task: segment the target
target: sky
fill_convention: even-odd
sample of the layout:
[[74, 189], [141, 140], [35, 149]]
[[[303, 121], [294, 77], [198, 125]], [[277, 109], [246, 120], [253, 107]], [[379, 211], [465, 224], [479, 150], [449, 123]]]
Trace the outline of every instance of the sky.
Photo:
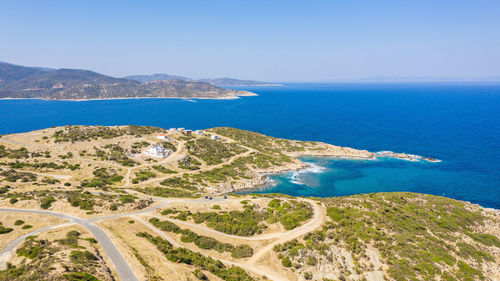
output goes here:
[[348, 80], [374, 76], [415, 77], [481, 77], [500, 76], [500, 0], [452, 0], [415, 1], [387, 0], [369, 1], [345, 0], [307, 1], [239, 0], [117, 1], [54, 1], [0, 0], [0, 61], [31, 66], [87, 69], [117, 77], [128, 75], [162, 73], [187, 76], [194, 78], [219, 77], [291, 82]]

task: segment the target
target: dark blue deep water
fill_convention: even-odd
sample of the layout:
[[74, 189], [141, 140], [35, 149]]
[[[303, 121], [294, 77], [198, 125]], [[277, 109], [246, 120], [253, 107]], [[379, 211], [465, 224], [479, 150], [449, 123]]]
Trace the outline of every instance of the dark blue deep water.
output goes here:
[[103, 125], [116, 125], [129, 124], [198, 129], [217, 126], [228, 126], [251, 130], [277, 137], [305, 140], [315, 140], [372, 151], [389, 150], [434, 157], [444, 161], [440, 163], [417, 163], [398, 160], [355, 161], [307, 158], [303, 160], [325, 167], [318, 173], [286, 174], [272, 177], [279, 184], [259, 192], [280, 192], [293, 195], [334, 196], [381, 191], [409, 191], [442, 195], [479, 204], [486, 207], [500, 208], [500, 85], [486, 84], [292, 84], [282, 87], [270, 87], [244, 88], [261, 94], [257, 97], [248, 97], [236, 100], [203, 100], [194, 101], [162, 99], [149, 99], [75, 102], [31, 100], [0, 100], [0, 134], [24, 132], [43, 128], [70, 124]]

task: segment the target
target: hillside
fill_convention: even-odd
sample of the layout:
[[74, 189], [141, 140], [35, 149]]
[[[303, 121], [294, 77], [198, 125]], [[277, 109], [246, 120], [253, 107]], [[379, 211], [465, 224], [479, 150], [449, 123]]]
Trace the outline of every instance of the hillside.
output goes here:
[[132, 75], [123, 77], [124, 79], [128, 79], [133, 80], [140, 82], [149, 82], [159, 80], [175, 80], [192, 81], [196, 81], [187, 77], [173, 75], [158, 73], [157, 74], [147, 75]]
[[306, 164], [297, 157], [307, 155], [362, 159], [374, 159], [380, 156], [372, 152], [318, 142], [281, 139], [223, 126], [196, 132], [140, 126], [66, 126], [0, 136], [0, 280], [272, 280], [277, 281], [302, 280], [499, 280], [500, 274], [500, 211], [439, 196], [401, 192], [366, 194], [333, 198], [305, 198], [276, 194], [255, 194], [241, 195], [229, 193], [244, 188], [254, 188], [266, 182], [266, 174], [304, 168]]
[[86, 70], [64, 69], [45, 71], [38, 68], [33, 68], [0, 63], [0, 98], [28, 98], [82, 100], [91, 99], [134, 98], [197, 98], [220, 99], [231, 99], [240, 96], [250, 96], [255, 94], [245, 91], [230, 90], [217, 87], [207, 83], [175, 80], [146, 82], [142, 83], [129, 79], [115, 78]]
[[276, 83], [265, 82], [250, 80], [244, 80], [229, 78], [209, 78], [196, 80], [186, 77], [172, 75], [166, 74], [154, 74], [150, 75], [135, 75], [122, 77], [126, 79], [131, 79], [140, 82], [149, 82], [159, 80], [180, 80], [193, 82], [195, 81], [200, 82], [209, 83], [216, 86], [282, 86], [282, 84]]
[[250, 80], [244, 80], [229, 78], [205, 78], [207, 79], [203, 79], [197, 80], [201, 82], [206, 82], [214, 85], [221, 86], [282, 86], [282, 84], [276, 83], [265, 82]]

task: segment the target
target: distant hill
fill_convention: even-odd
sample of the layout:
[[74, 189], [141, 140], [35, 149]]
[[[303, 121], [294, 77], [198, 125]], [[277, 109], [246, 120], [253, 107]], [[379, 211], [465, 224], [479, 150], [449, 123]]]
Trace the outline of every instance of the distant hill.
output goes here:
[[204, 79], [196, 80], [186, 77], [172, 75], [166, 74], [155, 74], [151, 75], [135, 75], [123, 77], [123, 78], [135, 80], [141, 82], [147, 82], [159, 80], [171, 80], [175, 79], [187, 81], [193, 81], [210, 83], [210, 84], [218, 86], [282, 86], [282, 84], [266, 82], [255, 81], [251, 80], [242, 80], [230, 78], [208, 78]]
[[249, 80], [242, 80], [230, 78], [206, 78], [208, 79], [203, 79], [197, 80], [201, 82], [206, 82], [214, 85], [221, 86], [282, 86], [282, 84], [274, 83], [264, 82]]
[[88, 99], [135, 98], [151, 98], [155, 97], [166, 98], [196, 98], [219, 99], [231, 99], [240, 96], [256, 95], [250, 92], [225, 89], [203, 82], [176, 80], [160, 80], [143, 83], [129, 79], [111, 77], [87, 70], [67, 69], [47, 70], [36, 67], [27, 67], [4, 63], [0, 63], [0, 98], [29, 98], [83, 100]]
[[195, 81], [195, 80], [185, 77], [173, 75], [164, 74], [158, 73], [159, 74], [145, 75], [133, 75], [124, 77], [122, 78], [134, 80], [140, 82], [147, 82], [159, 80], [176, 80], [191, 81]]
[[14, 65], [6, 63], [0, 62], [0, 86], [4, 85], [11, 82], [27, 77], [33, 75], [44, 73], [44, 71], [43, 70], [31, 67], [27, 67]]

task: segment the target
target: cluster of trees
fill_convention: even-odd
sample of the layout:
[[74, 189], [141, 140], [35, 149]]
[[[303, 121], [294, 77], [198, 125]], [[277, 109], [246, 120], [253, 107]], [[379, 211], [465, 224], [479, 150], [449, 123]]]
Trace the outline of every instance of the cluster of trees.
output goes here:
[[192, 157], [188, 155], [187, 154], [184, 158], [179, 160], [178, 162], [178, 166], [183, 169], [188, 170], [199, 170], [200, 168], [201, 163]]
[[0, 158], [2, 158], [6, 157], [12, 159], [30, 158], [30, 154], [28, 150], [24, 147], [18, 149], [14, 149], [12, 150], [5, 147], [4, 145], [0, 145]]
[[105, 160], [117, 162], [123, 166], [129, 167], [133, 167], [136, 163], [136, 162], [128, 157], [128, 153], [125, 149], [120, 146], [116, 144], [109, 144], [104, 146], [104, 147], [107, 151], [102, 150], [97, 148], [95, 148], [96, 152], [95, 156], [99, 158], [101, 160]]
[[[34, 236], [28, 237], [21, 247], [17, 251], [17, 255], [29, 259], [29, 261], [23, 261], [17, 267], [7, 262], [7, 268], [0, 271], [0, 280], [60, 280], [79, 281], [83, 280], [90, 281], [95, 281], [100, 280], [91, 274], [98, 271], [94, 268], [100, 264], [95, 262], [99, 258], [87, 250], [83, 246], [79, 246], [77, 241], [80, 235], [77, 231], [71, 231], [67, 233], [67, 238], [62, 240], [57, 240], [60, 245], [56, 245], [53, 241], [43, 239], [39, 240]], [[69, 248], [79, 248], [70, 252], [69, 257], [72, 263], [67, 263], [61, 259], [64, 255], [61, 252]], [[65, 268], [64, 274], [55, 269], [54, 265], [61, 262]]]
[[195, 223], [199, 223], [206, 222], [207, 226], [223, 233], [242, 236], [251, 236], [258, 233], [262, 233], [262, 230], [266, 228], [266, 225], [262, 223], [266, 218], [265, 213], [254, 210], [253, 205], [247, 205], [243, 211], [236, 210], [229, 212], [211, 212], [195, 213], [191, 215]]
[[223, 143], [213, 140], [209, 138], [200, 138], [186, 142], [186, 146], [188, 153], [201, 159], [208, 165], [216, 165], [224, 162], [224, 160], [247, 151], [248, 150], [234, 143]]
[[169, 261], [179, 263], [197, 266], [200, 268], [208, 271], [222, 279], [228, 281], [250, 281], [254, 279], [251, 276], [239, 267], [234, 266], [230, 267], [225, 266], [222, 262], [184, 248], [175, 248], [167, 241], [158, 236], [155, 237], [145, 232], [140, 232], [136, 236], [144, 238], [156, 246], [158, 250], [164, 254]]
[[156, 165], [152, 166], [152, 168], [159, 172], [166, 174], [175, 174], [179, 172], [169, 169], [168, 169], [163, 166], [159, 165]]
[[6, 178], [4, 179], [9, 182], [17, 182], [15, 181], [20, 180], [23, 182], [32, 182], [37, 180], [37, 175], [32, 173], [28, 172], [17, 171], [13, 169], [8, 170], [2, 171], [1, 170], [0, 175]]
[[176, 176], [178, 177], [174, 177], [163, 180], [163, 181], [159, 183], [164, 186], [180, 188], [191, 190], [195, 190], [197, 189], [195, 185], [194, 187], [194, 184], [190, 182], [188, 178], [183, 176], [184, 177]]
[[52, 137], [55, 142], [65, 142], [72, 141], [70, 142], [85, 141], [96, 140], [100, 138], [106, 139], [110, 139], [125, 135], [129, 135], [140, 136], [164, 131], [164, 129], [155, 127], [145, 126], [138, 126], [130, 125], [123, 127], [116, 127], [94, 126], [65, 126], [63, 130], [59, 130], [54, 133]]
[[180, 197], [184, 198], [198, 197], [197, 195], [192, 192], [185, 190], [163, 187], [148, 187], [140, 189], [137, 190], [145, 194], [150, 194], [154, 196], [163, 197]]
[[61, 163], [63, 164], [59, 164], [52, 162], [38, 162], [34, 163], [22, 162], [17, 161], [15, 162], [4, 162], [0, 164], [3, 165], [8, 166], [14, 169], [21, 169], [27, 167], [29, 167], [35, 169], [55, 169], [53, 170], [68, 169], [73, 171], [79, 169], [80, 169], [80, 164], [70, 164], [66, 162]]
[[215, 250], [219, 252], [231, 252], [232, 256], [236, 258], [240, 258], [247, 257], [253, 255], [253, 250], [250, 246], [246, 245], [242, 245], [235, 247], [231, 244], [221, 242], [213, 238], [205, 236], [200, 235], [188, 229], [183, 229], [171, 222], [167, 221], [163, 221], [156, 218], [152, 218], [148, 221], [156, 227], [164, 231], [172, 232], [177, 234], [181, 234], [181, 241], [188, 243], [193, 243], [202, 249], [211, 250]]
[[308, 204], [294, 200], [289, 200], [282, 203], [277, 199], [273, 199], [268, 205], [267, 211], [259, 211], [255, 210], [255, 206], [251, 204], [245, 204], [244, 211], [237, 210], [229, 212], [214, 212], [194, 213], [191, 216], [196, 223], [206, 222], [208, 226], [218, 231], [229, 234], [244, 236], [250, 236], [261, 233], [266, 226], [263, 222], [273, 223], [280, 222], [286, 230], [290, 230], [298, 226], [304, 221], [312, 217], [312, 209]]
[[172, 152], [176, 152], [177, 151], [177, 147], [175, 145], [168, 141], [164, 141], [166, 142], [162, 142], [161, 145], [166, 149], [168, 149], [172, 151]]
[[119, 182], [124, 178], [115, 171], [106, 168], [96, 168], [93, 172], [94, 178], [93, 178], [89, 180], [84, 180], [80, 183], [81, 187], [101, 187], [101, 188], [109, 186], [115, 183]]
[[136, 184], [142, 181], [148, 180], [148, 179], [156, 177], [156, 174], [154, 173], [150, 170], [140, 170], [136, 172], [135, 173], [135, 178], [132, 179], [132, 183]]
[[13, 228], [9, 228], [2, 225], [4, 224], [1, 222], [0, 222], [0, 234], [3, 234], [8, 233], [13, 231]]
[[93, 210], [94, 207], [96, 203], [94, 199], [94, 195], [89, 192], [68, 191], [67, 194], [67, 201], [74, 207], [78, 207], [83, 210]]

